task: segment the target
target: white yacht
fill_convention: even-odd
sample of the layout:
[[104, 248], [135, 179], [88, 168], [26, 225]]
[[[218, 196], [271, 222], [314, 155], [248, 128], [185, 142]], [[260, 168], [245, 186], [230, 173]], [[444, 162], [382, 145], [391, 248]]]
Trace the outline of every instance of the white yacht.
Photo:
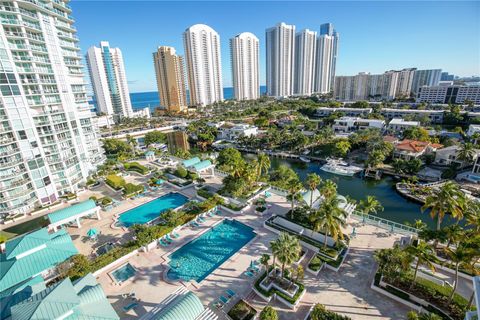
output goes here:
[[350, 165], [342, 160], [343, 159], [327, 159], [327, 163], [323, 165], [320, 169], [323, 171], [335, 174], [346, 176], [352, 176], [357, 173], [363, 170], [362, 168], [355, 166]]

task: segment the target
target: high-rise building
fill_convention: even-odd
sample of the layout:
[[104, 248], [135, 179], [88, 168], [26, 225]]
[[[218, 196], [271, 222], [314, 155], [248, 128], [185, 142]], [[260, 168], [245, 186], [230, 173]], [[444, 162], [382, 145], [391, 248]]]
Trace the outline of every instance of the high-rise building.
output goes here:
[[480, 86], [478, 85], [464, 86], [466, 85], [451, 85], [449, 86], [424, 86], [420, 88], [417, 97], [417, 102], [436, 103], [446, 104], [448, 103], [461, 104], [465, 103], [469, 101], [476, 105], [480, 105]]
[[127, 84], [127, 80], [123, 60], [122, 53], [119, 48], [111, 48], [108, 42], [102, 41], [99, 47], [92, 46], [87, 50], [86, 58], [96, 102], [97, 104], [97, 112], [108, 115], [112, 115], [116, 118], [127, 117], [132, 117], [133, 113]]
[[248, 32], [244, 32], [230, 39], [231, 60], [232, 68], [232, 74], [234, 94], [236, 100], [241, 100], [258, 99], [260, 94], [259, 79], [259, 39], [253, 34]]
[[295, 50], [295, 26], [282, 23], [280, 23], [275, 26], [266, 30], [266, 73], [267, 95], [276, 97], [289, 96], [293, 95], [294, 60]]
[[440, 81], [453, 81], [455, 80], [455, 76], [452, 74], [447, 73], [449, 72], [442, 72], [441, 75]]
[[360, 73], [354, 76], [337, 76], [335, 79], [334, 95], [335, 99], [343, 101], [374, 100], [394, 100], [398, 91], [399, 82], [404, 70], [401, 71], [388, 71], [382, 74], [378, 74]]
[[187, 28], [183, 35], [185, 56], [188, 74], [188, 78], [190, 99], [190, 104], [204, 106], [219, 101], [223, 101], [223, 89], [221, 69], [220, 37], [217, 32], [207, 25], [201, 24], [197, 24]]
[[411, 96], [412, 87], [414, 74], [416, 70], [416, 68], [406, 68], [399, 71], [394, 71], [398, 73], [398, 77], [397, 86], [395, 94], [396, 97], [402, 97], [407, 98]]
[[442, 69], [430, 69], [428, 70], [416, 70], [413, 77], [412, 84], [412, 91], [415, 95], [416, 94], [418, 93], [420, 88], [424, 86], [436, 86], [438, 85], [441, 78]]
[[312, 95], [314, 88], [314, 77], [315, 67], [317, 32], [305, 29], [296, 34], [295, 43], [295, 74], [294, 93], [298, 95]]
[[92, 123], [92, 114], [88, 104], [83, 71], [82, 58], [79, 54], [78, 39], [71, 15], [71, 10], [66, 1], [50, 1], [46, 4], [39, 1], [28, 1], [6, 0], [0, 4], [0, 183], [0, 217], [26, 213], [37, 207], [57, 202], [61, 194], [78, 191], [88, 176], [104, 158], [100, 149], [97, 134]]
[[160, 100], [160, 104], [165, 107], [168, 111], [177, 112], [184, 112], [187, 110], [186, 89], [183, 58], [176, 54], [174, 47], [161, 46], [153, 53], [153, 57], [156, 75], [157, 84]]
[[331, 92], [333, 90], [335, 77], [339, 38], [339, 34], [336, 32], [331, 23], [327, 23], [320, 26], [320, 34], [317, 41], [317, 54], [316, 59], [315, 82], [315, 92], [323, 94]]

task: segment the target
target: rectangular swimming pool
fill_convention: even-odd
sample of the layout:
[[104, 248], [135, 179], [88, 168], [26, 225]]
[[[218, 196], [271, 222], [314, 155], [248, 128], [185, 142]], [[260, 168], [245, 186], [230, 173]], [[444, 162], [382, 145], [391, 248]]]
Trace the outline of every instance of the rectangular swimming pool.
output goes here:
[[126, 264], [117, 269], [112, 272], [111, 271], [111, 276], [119, 283], [123, 282], [127, 280], [134, 275], [136, 271], [135, 270], [129, 263], [126, 263]]
[[206, 278], [211, 273], [245, 245], [256, 235], [253, 229], [235, 220], [225, 220], [217, 225], [197, 238], [188, 243], [173, 253], [169, 256], [170, 260], [169, 264], [170, 269], [166, 275], [172, 280], [181, 280], [188, 281], [193, 280], [200, 282]]
[[118, 224], [125, 227], [129, 227], [135, 224], [144, 224], [149, 222], [160, 216], [159, 215], [163, 212], [169, 209], [175, 209], [179, 207], [188, 202], [188, 198], [178, 193], [170, 193], [165, 195], [146, 203], [124, 212], [125, 213], [120, 214], [118, 221]]

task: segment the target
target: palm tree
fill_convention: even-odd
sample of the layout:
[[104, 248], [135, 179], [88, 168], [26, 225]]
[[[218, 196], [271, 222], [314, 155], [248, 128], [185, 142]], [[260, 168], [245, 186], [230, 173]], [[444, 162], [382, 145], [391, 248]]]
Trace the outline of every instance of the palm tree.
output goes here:
[[278, 239], [270, 242], [270, 247], [272, 252], [273, 260], [272, 265], [275, 270], [276, 267], [276, 260], [277, 254], [279, 251], [279, 244]]
[[458, 277], [459, 267], [461, 263], [469, 263], [474, 255], [473, 251], [469, 248], [468, 248], [461, 244], [454, 250], [450, 248], [444, 248], [445, 252], [449, 259], [454, 263], [455, 267], [455, 279], [453, 288], [448, 299], [448, 305], [452, 300], [454, 295], [457, 288], [458, 282]]
[[259, 153], [257, 159], [257, 180], [259, 180], [261, 178], [262, 174], [267, 174], [270, 167], [271, 164], [270, 159], [267, 155], [263, 153]]
[[131, 146], [132, 150], [131, 149], [132, 155], [135, 155], [135, 147], [137, 144], [137, 140], [133, 137], [128, 134], [126, 136], [127, 143]]
[[281, 271], [282, 276], [284, 275], [284, 271], [286, 266], [288, 266], [294, 262], [298, 259], [301, 252], [301, 247], [298, 238], [285, 232], [281, 232], [277, 240], [278, 247], [276, 247], [276, 255], [278, 259], [282, 264]]
[[447, 227], [443, 229], [445, 233], [445, 235], [448, 240], [447, 244], [447, 248], [449, 248], [452, 243], [455, 245], [461, 240], [464, 235], [464, 232], [463, 228], [456, 224]]
[[265, 269], [268, 273], [269, 267], [268, 269], [269, 265], [270, 255], [265, 253], [264, 255], [263, 253], [260, 259], [260, 263], [264, 266], [265, 266]]
[[324, 233], [324, 247], [327, 247], [327, 241], [329, 234], [336, 242], [338, 238], [343, 239], [344, 237], [342, 232], [341, 227], [345, 225], [346, 219], [346, 215], [344, 210], [338, 207], [338, 200], [335, 198], [330, 198], [323, 201], [319, 209], [313, 212], [310, 216], [310, 220], [313, 226], [312, 229], [312, 236], [314, 231], [318, 231], [322, 230]]
[[465, 210], [464, 215], [465, 213], [467, 225], [471, 226], [477, 233], [480, 233], [480, 203], [476, 201], [470, 200], [468, 199], [465, 203]]
[[424, 265], [428, 267], [433, 271], [435, 271], [435, 267], [433, 263], [438, 261], [433, 249], [427, 242], [420, 241], [417, 245], [411, 245], [406, 248], [406, 252], [410, 254], [412, 257], [416, 257], [417, 261], [415, 267], [414, 276], [413, 281], [411, 286], [413, 286], [416, 280], [417, 276], [418, 269], [420, 265]]
[[368, 195], [365, 200], [361, 200], [359, 204], [360, 210], [360, 211], [366, 215], [370, 213], [378, 214], [378, 211], [383, 211], [384, 209], [380, 202], [373, 196]]
[[294, 207], [294, 204], [297, 199], [298, 201], [300, 197], [299, 193], [302, 189], [302, 185], [299, 180], [295, 179], [290, 179], [288, 182], [287, 186], [288, 196], [287, 194], [287, 199], [291, 201], [291, 210], [293, 214]]
[[464, 198], [465, 198], [463, 193], [458, 186], [458, 185], [450, 181], [444, 184], [437, 192], [432, 193], [426, 198], [425, 203], [420, 210], [424, 211], [430, 207], [430, 215], [433, 219], [437, 218], [437, 230], [441, 230], [441, 224], [444, 218], [445, 214], [449, 213], [455, 218], [460, 220], [463, 216], [462, 207], [463, 209]]
[[337, 192], [337, 184], [331, 180], [330, 179], [326, 179], [328, 180], [324, 181], [320, 189], [320, 193], [325, 197], [323, 198], [330, 198], [336, 196]]
[[310, 206], [312, 209], [313, 201], [313, 197], [314, 191], [321, 182], [322, 181], [320, 176], [319, 176], [315, 173], [309, 173], [306, 180], [306, 186], [310, 191], [311, 192], [310, 199]]
[[460, 160], [465, 163], [469, 163], [472, 162], [476, 152], [475, 148], [473, 144], [468, 142], [463, 144], [462, 144], [461, 148], [458, 150], [457, 155], [457, 159]]

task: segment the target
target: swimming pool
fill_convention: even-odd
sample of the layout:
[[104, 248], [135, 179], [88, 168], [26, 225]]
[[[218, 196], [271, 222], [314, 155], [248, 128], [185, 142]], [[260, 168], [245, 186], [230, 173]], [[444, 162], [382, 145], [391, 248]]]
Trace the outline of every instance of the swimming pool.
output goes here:
[[199, 237], [188, 243], [170, 255], [168, 277], [173, 280], [181, 280], [188, 281], [193, 280], [200, 282], [205, 279], [208, 275], [228, 259], [252, 239], [256, 236], [253, 229], [235, 220], [226, 220], [226, 219]]
[[119, 283], [123, 282], [127, 280], [134, 275], [136, 271], [135, 270], [129, 263], [126, 263], [126, 264], [117, 269], [112, 272], [111, 271], [111, 276]]
[[158, 217], [161, 213], [169, 209], [174, 209], [179, 207], [188, 202], [188, 198], [178, 193], [170, 193], [165, 195], [146, 203], [129, 210], [119, 215], [118, 224], [125, 227], [129, 227], [135, 224], [144, 224], [149, 222], [153, 220]]

